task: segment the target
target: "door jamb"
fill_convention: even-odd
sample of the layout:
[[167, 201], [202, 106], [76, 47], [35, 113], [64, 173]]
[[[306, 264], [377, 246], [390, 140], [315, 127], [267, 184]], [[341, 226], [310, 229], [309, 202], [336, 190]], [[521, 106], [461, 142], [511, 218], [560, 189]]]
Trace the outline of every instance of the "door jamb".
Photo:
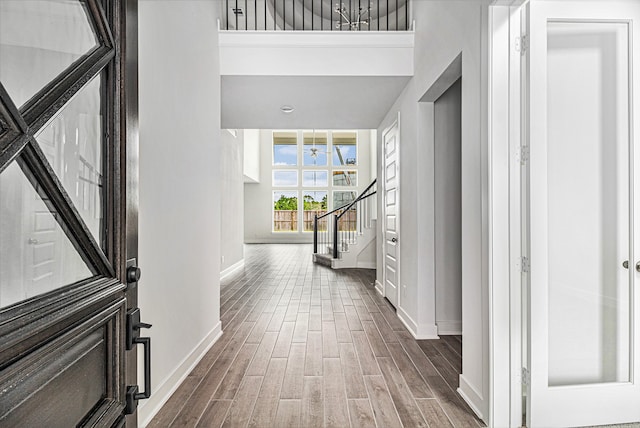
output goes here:
[[526, 99], [521, 91], [524, 87], [522, 59], [523, 49], [521, 13], [526, 0], [506, 1], [497, 0], [489, 8], [489, 188], [489, 333], [490, 340], [489, 361], [489, 426], [522, 426], [523, 414], [523, 329], [523, 303], [525, 280], [521, 264], [522, 250], [522, 208], [521, 204], [522, 168], [520, 153], [524, 140], [522, 131], [526, 125], [524, 118]]

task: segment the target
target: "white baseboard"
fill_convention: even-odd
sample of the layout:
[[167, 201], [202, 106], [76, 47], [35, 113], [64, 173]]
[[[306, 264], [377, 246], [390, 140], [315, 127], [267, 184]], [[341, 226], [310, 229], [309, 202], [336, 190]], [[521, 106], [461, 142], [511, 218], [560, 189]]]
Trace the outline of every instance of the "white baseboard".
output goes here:
[[243, 268], [245, 264], [245, 262], [244, 258], [242, 259], [231, 266], [223, 270], [220, 274], [220, 278], [221, 280], [226, 277], [230, 275], [236, 271]]
[[438, 333], [436, 325], [418, 325], [406, 312], [403, 308], [399, 307], [397, 310], [397, 316], [409, 331], [416, 340], [420, 340], [439, 339]]
[[478, 417], [486, 423], [484, 416], [484, 412], [480, 409], [484, 408], [484, 400], [482, 399], [482, 395], [478, 393], [476, 389], [468, 382], [462, 373], [459, 377], [459, 387], [457, 390], [458, 393], [463, 399], [470, 407]]
[[357, 262], [356, 266], [357, 268], [370, 269], [376, 269], [376, 262]]
[[384, 290], [382, 285], [377, 279], [375, 282], [375, 288], [378, 293], [382, 296], [384, 297]]
[[396, 309], [396, 313], [401, 322], [405, 325], [411, 334], [415, 337], [417, 332], [417, 324], [406, 312], [402, 307], [398, 306]]
[[188, 375], [195, 367], [214, 344], [222, 336], [221, 322], [219, 321], [216, 325], [188, 355], [183, 360], [169, 376], [158, 386], [149, 399], [142, 402], [138, 408], [138, 423], [142, 428], [146, 427], [157, 413], [168, 400]]
[[462, 321], [436, 321], [437, 329], [437, 335], [462, 335]]

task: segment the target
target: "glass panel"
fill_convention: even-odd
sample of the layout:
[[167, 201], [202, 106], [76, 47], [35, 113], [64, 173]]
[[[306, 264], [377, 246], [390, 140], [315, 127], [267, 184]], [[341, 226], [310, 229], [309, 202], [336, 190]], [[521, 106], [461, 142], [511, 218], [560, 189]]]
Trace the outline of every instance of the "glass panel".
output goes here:
[[324, 171], [303, 171], [303, 187], [324, 187], [328, 186], [328, 173], [325, 169]]
[[298, 171], [290, 171], [273, 171], [273, 186], [298, 186]]
[[99, 243], [103, 243], [103, 203], [104, 199], [103, 176], [104, 167], [103, 162], [103, 119], [101, 111], [101, 79], [98, 75], [74, 97], [35, 137], [88, 228]]
[[357, 165], [357, 132], [345, 131], [335, 131], [332, 133], [333, 149], [333, 154], [332, 161], [334, 166], [353, 165]]
[[298, 231], [298, 191], [273, 191], [274, 213], [274, 224], [273, 228], [274, 232], [285, 232]]
[[305, 166], [327, 166], [328, 159], [327, 144], [327, 132], [320, 131], [303, 132], [304, 145], [303, 164]]
[[294, 166], [298, 165], [297, 136], [297, 132], [294, 131], [290, 132], [273, 132], [273, 145], [274, 143], [273, 152], [274, 157], [273, 160], [273, 165], [278, 166]]
[[16, 105], [21, 106], [74, 62], [94, 49], [98, 43], [85, 2], [77, 0], [1, 0], [0, 5], [0, 80]]
[[356, 192], [350, 191], [333, 191], [333, 209], [341, 207], [348, 204], [354, 200], [357, 196]]
[[346, 186], [353, 187], [357, 186], [357, 171], [333, 171], [333, 186]]
[[16, 162], [12, 162], [0, 175], [0, 255], [0, 307], [4, 307], [90, 277], [95, 274], [82, 259], [65, 233], [65, 229], [58, 223], [56, 212], [51, 212]]
[[305, 191], [303, 195], [303, 200], [304, 210], [303, 215], [304, 231], [313, 231], [314, 217], [322, 215], [327, 212], [327, 191]]
[[630, 381], [630, 306], [631, 272], [623, 267], [623, 261], [629, 260], [630, 205], [629, 200], [629, 99], [628, 28], [627, 24], [586, 22], [580, 23], [548, 22], [548, 101], [547, 181], [548, 207], [549, 386], [557, 386]]

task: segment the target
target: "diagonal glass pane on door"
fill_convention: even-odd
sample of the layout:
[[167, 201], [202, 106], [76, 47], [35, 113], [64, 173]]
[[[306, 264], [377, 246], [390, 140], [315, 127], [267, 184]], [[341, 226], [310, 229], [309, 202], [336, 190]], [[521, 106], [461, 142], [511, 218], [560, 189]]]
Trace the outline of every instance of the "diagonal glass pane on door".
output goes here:
[[79, 254], [67, 235], [65, 228], [58, 223], [56, 213], [51, 211], [43, 199], [35, 189], [17, 162], [12, 162], [0, 175], [0, 255], [0, 309], [13, 304], [93, 276], [97, 273], [89, 267]]
[[97, 76], [76, 94], [74, 98], [36, 135], [36, 139], [52, 167], [84, 221], [98, 243], [103, 243], [103, 156], [103, 130], [101, 77]]
[[78, 0], [0, 0], [0, 79], [16, 106], [20, 107], [77, 60], [92, 51], [99, 43], [85, 2]]

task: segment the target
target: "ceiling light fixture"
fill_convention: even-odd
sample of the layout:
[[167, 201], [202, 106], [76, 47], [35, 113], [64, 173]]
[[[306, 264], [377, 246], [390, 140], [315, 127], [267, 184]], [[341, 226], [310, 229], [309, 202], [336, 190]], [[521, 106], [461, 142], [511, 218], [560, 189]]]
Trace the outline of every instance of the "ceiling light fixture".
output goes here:
[[283, 113], [288, 114], [292, 113], [294, 110], [294, 108], [292, 106], [284, 105], [280, 107], [280, 109]]

